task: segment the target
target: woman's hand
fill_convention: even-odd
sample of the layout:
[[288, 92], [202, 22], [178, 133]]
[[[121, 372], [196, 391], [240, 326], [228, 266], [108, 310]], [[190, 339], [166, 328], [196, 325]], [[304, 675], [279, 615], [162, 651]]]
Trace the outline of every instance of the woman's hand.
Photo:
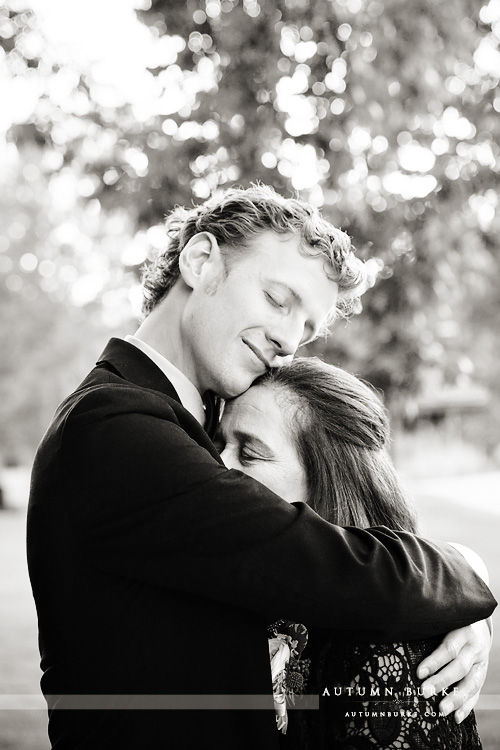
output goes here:
[[439, 693], [454, 684], [458, 683], [439, 704], [439, 710], [447, 715], [454, 711], [455, 721], [459, 723], [468, 716], [478, 701], [480, 691], [485, 681], [491, 644], [491, 633], [488, 621], [484, 620], [450, 632], [436, 650], [422, 661], [417, 670], [417, 677], [426, 681], [421, 685], [425, 697]]

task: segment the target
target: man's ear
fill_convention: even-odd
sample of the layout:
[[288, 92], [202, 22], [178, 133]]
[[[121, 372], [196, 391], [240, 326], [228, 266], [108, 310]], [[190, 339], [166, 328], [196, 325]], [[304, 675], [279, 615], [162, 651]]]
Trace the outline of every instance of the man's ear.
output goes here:
[[216, 239], [214, 235], [208, 232], [202, 232], [193, 236], [188, 242], [182, 250], [179, 257], [179, 266], [181, 277], [188, 287], [194, 289], [200, 285], [200, 283], [205, 283], [209, 276], [219, 272], [219, 268], [221, 261], [220, 250]]

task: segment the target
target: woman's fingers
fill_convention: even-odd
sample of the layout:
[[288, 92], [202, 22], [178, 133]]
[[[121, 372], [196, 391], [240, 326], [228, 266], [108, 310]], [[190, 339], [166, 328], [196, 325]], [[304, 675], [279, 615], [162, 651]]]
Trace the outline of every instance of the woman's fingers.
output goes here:
[[480, 690], [485, 680], [487, 667], [487, 663], [478, 663], [473, 665], [465, 677], [456, 684], [451, 690], [446, 689], [442, 699], [439, 705], [439, 709], [445, 716], [455, 711], [455, 717], [459, 722], [468, 715], [478, 700]]
[[449, 691], [450, 696], [458, 686], [455, 684], [460, 682], [470, 673], [475, 662], [476, 655], [472, 647], [464, 646], [456, 658], [437, 673], [423, 683], [421, 687], [425, 698], [431, 695], [439, 694], [444, 691]]
[[[455, 661], [463, 648], [473, 636], [471, 625], [455, 630], [448, 634], [438, 648], [422, 661], [417, 670], [417, 676], [421, 679], [425, 679], [434, 674], [444, 666]], [[465, 672], [457, 677], [457, 680], [464, 676]]]
[[419, 665], [416, 675], [422, 679], [426, 673], [431, 676], [423, 682], [421, 687], [425, 697], [444, 693], [438, 709], [446, 716], [455, 710], [455, 720], [459, 723], [469, 714], [476, 704], [486, 677], [491, 640], [489, 628], [485, 620], [454, 631], [447, 635], [442, 644]]

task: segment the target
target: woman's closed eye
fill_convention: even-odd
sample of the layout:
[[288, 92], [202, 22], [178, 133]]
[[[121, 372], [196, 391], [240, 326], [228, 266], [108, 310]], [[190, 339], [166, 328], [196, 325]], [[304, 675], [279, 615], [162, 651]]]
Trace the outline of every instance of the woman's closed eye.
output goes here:
[[234, 467], [235, 462], [241, 466], [246, 467], [259, 462], [264, 462], [272, 460], [273, 454], [270, 448], [262, 441], [259, 438], [245, 435], [231, 436], [225, 440], [220, 434], [215, 438], [214, 442], [224, 461], [227, 466], [229, 460]]
[[262, 461], [266, 460], [266, 457], [250, 446], [244, 445], [240, 447], [238, 456], [239, 460], [242, 465], [248, 465], [253, 462], [258, 461]]

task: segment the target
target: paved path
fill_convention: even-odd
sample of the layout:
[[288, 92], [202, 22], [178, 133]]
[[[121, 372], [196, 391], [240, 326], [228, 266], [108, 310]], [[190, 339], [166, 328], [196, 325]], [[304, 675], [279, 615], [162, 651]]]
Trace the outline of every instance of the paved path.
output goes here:
[[[25, 514], [23, 510], [0, 511], [0, 597], [2, 612], [0, 619], [0, 695], [19, 695], [39, 693], [39, 681], [40, 677], [37, 638], [36, 616], [29, 583], [25, 558]], [[46, 710], [0, 711], [0, 750], [49, 750], [46, 728]]]
[[[434, 538], [463, 543], [478, 552], [486, 563], [490, 577], [490, 586], [496, 598], [500, 603], [500, 472], [494, 473], [439, 478], [430, 480], [405, 481], [414, 498], [422, 524], [422, 534]], [[476, 713], [484, 750], [500, 750], [500, 712], [498, 708], [500, 700], [500, 606], [493, 615], [494, 637], [488, 674]], [[495, 705], [496, 709], [488, 709], [487, 705]]]

